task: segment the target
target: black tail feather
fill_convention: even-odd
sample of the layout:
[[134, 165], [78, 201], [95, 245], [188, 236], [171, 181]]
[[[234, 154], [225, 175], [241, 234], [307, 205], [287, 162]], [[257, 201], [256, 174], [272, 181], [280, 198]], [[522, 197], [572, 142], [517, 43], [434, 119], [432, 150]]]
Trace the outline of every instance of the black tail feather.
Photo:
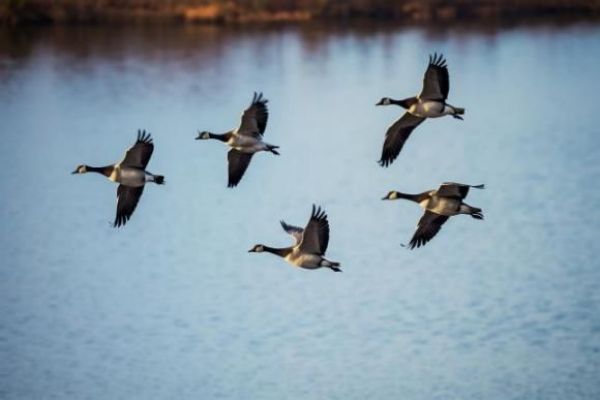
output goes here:
[[474, 218], [476, 219], [483, 220], [484, 218], [484, 216], [482, 212], [482, 209], [478, 208], [473, 208], [473, 210], [470, 215]]
[[269, 145], [268, 146], [268, 151], [276, 155], [280, 155], [280, 153], [274, 149], [277, 149], [281, 146]]

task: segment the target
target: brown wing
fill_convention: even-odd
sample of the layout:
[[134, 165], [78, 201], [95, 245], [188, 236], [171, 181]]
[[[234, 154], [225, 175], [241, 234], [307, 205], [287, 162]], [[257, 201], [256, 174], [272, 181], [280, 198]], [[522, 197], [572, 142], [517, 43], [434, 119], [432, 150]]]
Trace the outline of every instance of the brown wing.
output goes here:
[[293, 237], [295, 241], [295, 245], [299, 244], [302, 240], [304, 230], [302, 228], [290, 225], [288, 225], [285, 221], [281, 220], [280, 223], [285, 232], [289, 234]]
[[313, 254], [324, 255], [328, 247], [329, 235], [329, 225], [326, 213], [321, 208], [313, 205], [310, 219], [304, 230], [304, 232], [300, 246], [300, 250], [304, 252]]
[[136, 143], [129, 149], [127, 151], [121, 163], [124, 166], [145, 169], [151, 157], [154, 147], [150, 133], [148, 133], [144, 130], [138, 130]]
[[258, 94], [255, 92], [251, 105], [243, 113], [240, 126], [238, 129], [238, 133], [244, 135], [254, 135], [257, 133], [264, 134], [268, 119], [268, 110], [266, 104], [268, 100], [263, 98], [262, 92]]
[[444, 101], [447, 99], [449, 88], [449, 76], [446, 61], [443, 56], [436, 53], [432, 57], [430, 54], [429, 64], [423, 79], [423, 86], [422, 91], [418, 98], [422, 99]]
[[117, 192], [117, 209], [116, 216], [113, 227], [119, 227], [126, 224], [125, 223], [129, 220], [135, 209], [144, 190], [144, 186], [136, 187], [132, 187], [121, 185], [119, 185]]
[[442, 225], [447, 221], [449, 217], [433, 213], [429, 211], [425, 211], [424, 215], [420, 219], [416, 230], [408, 246], [411, 249], [421, 247], [431, 240], [439, 231]]
[[231, 149], [228, 153], [228, 187], [233, 187], [237, 186], [244, 174], [251, 160], [253, 154], [243, 153], [235, 149]]
[[379, 160], [379, 164], [383, 167], [389, 166], [397, 157], [402, 149], [405, 142], [416, 127], [425, 120], [423, 118], [417, 117], [407, 112], [389, 128], [386, 133], [382, 151], [381, 159]]
[[470, 187], [474, 188], [483, 189], [485, 185], [469, 185], [451, 182], [445, 182], [437, 189], [436, 193], [438, 196], [445, 197], [463, 199], [467, 197]]

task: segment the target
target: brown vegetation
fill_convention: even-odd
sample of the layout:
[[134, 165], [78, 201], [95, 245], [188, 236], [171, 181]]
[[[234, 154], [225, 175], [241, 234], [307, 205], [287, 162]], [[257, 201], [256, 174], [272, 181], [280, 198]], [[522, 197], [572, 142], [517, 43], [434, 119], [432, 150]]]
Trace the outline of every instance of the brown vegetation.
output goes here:
[[600, 15], [600, 0], [179, 0], [0, 0], [0, 20], [14, 23], [25, 22], [90, 22], [154, 20], [161, 21], [224, 22], [287, 21], [298, 21], [319, 18], [382, 18], [421, 22], [475, 19], [507, 18], [558, 15], [588, 17]]

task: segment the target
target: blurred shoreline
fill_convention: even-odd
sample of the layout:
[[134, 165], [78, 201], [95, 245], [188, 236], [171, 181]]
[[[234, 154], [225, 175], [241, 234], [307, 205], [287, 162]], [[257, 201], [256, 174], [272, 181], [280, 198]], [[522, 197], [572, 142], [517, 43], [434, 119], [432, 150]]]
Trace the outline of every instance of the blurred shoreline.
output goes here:
[[320, 20], [340, 20], [363, 19], [396, 21], [409, 24], [453, 23], [458, 22], [501, 22], [536, 19], [569, 18], [583, 20], [600, 19], [600, 0], [420, 0], [393, 1], [377, 0], [241, 0], [237, 1], [209, 0], [164, 1], [158, 0], [5, 0], [0, 3], [0, 22], [6, 25], [35, 24], [122, 23], [188, 23], [237, 24], [283, 22], [298, 22]]

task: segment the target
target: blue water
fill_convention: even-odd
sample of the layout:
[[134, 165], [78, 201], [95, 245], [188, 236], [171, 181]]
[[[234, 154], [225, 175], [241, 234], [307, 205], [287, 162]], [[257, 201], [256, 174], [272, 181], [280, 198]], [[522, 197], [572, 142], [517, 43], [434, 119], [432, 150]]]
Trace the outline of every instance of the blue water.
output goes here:
[[[380, 26], [237, 28], [207, 27], [95, 28], [41, 28], [0, 34], [0, 183], [0, 399], [528, 399], [600, 399], [600, 251], [597, 244], [600, 196], [600, 140], [598, 135], [600, 26], [575, 24], [485, 30], [470, 28], [436, 30]], [[464, 122], [449, 118], [427, 121], [414, 132], [397, 161], [387, 170], [377, 165], [385, 130], [401, 114], [398, 109], [373, 106], [383, 95], [399, 98], [418, 93], [429, 52], [445, 53], [451, 73], [450, 103], [467, 108]], [[140, 127], [152, 132], [156, 146], [149, 170], [166, 175], [166, 186], [148, 186], [131, 221], [122, 229], [113, 229], [116, 186], [97, 175], [70, 176], [77, 164], [103, 165], [119, 160]], [[414, 203], [380, 201], [389, 190], [421, 192], [448, 180], [487, 185], [487, 190], [470, 192], [468, 203], [484, 209], [485, 222], [462, 216], [451, 219], [429, 245], [411, 252], [399, 245], [408, 241], [422, 212]], [[263, 91], [271, 103], [266, 140], [281, 147], [281, 156], [257, 154], [238, 188], [226, 189], [226, 150], [221, 143], [193, 141], [198, 129], [222, 132], [235, 127], [254, 90]], [[341, 261], [344, 272], [298, 270], [272, 255], [246, 253], [255, 242], [284, 247], [291, 242], [277, 221], [304, 225], [314, 202], [328, 211], [332, 231], [327, 257]]]

